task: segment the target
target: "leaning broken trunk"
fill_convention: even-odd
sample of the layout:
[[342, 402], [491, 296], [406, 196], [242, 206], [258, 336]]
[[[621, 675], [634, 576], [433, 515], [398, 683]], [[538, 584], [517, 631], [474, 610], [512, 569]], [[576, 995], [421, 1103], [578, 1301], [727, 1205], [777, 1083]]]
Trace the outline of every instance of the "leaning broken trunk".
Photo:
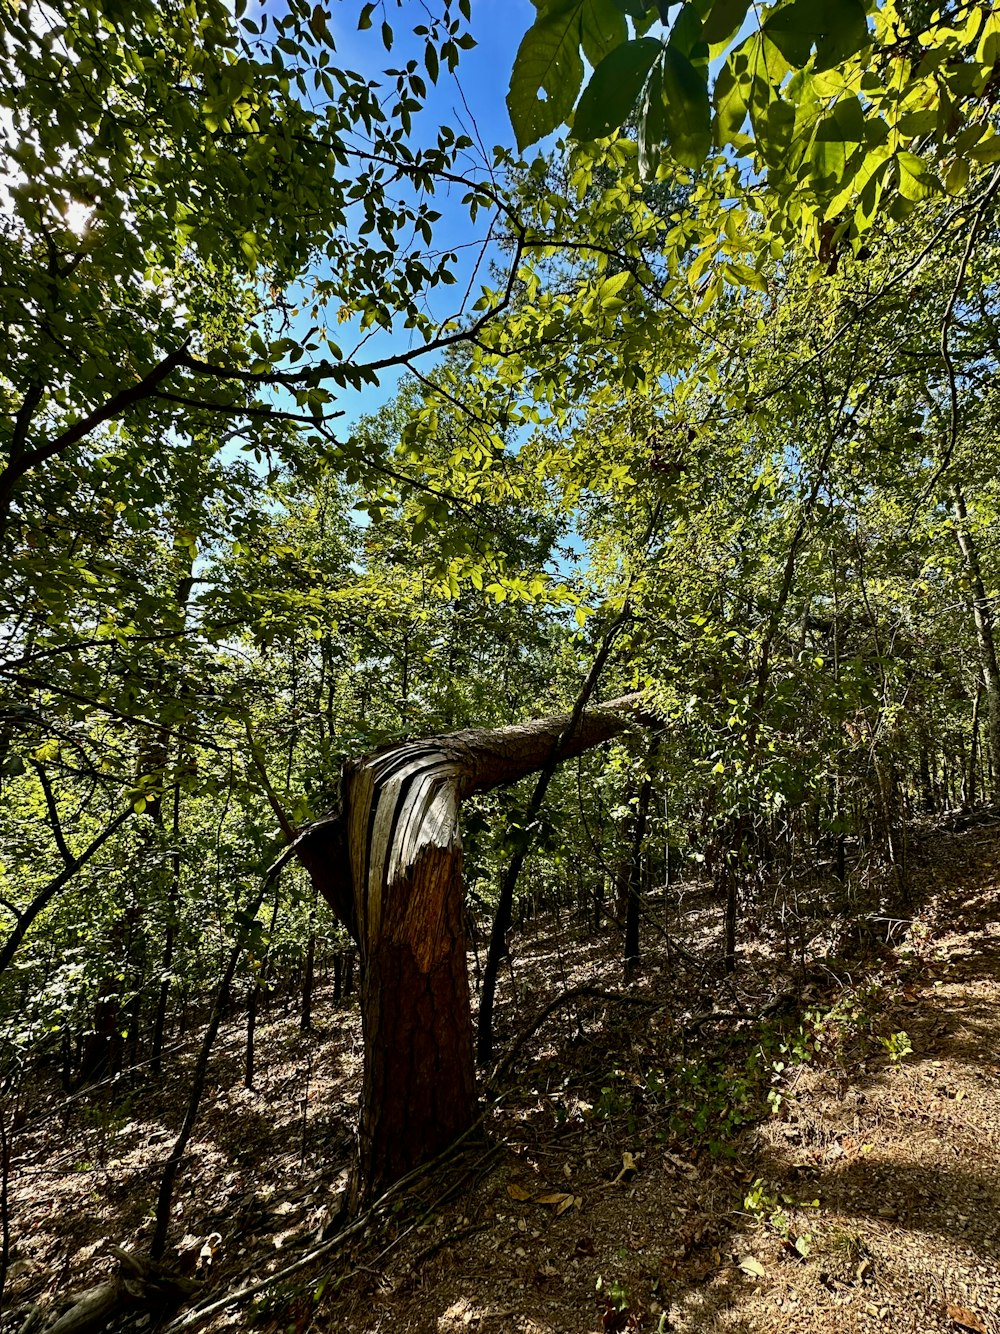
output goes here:
[[359, 1137], [359, 1199], [371, 1199], [414, 1167], [428, 1161], [473, 1127], [477, 1118], [474, 1051], [464, 925], [460, 807], [464, 798], [514, 781], [544, 765], [556, 751], [560, 759], [572, 757], [626, 729], [641, 700], [633, 694], [585, 712], [570, 731], [570, 717], [563, 715], [498, 729], [474, 729], [397, 745], [344, 766], [341, 815], [306, 830], [295, 847], [314, 881], [357, 942], [362, 966], [361, 1001], [364, 1042], [364, 1075]]

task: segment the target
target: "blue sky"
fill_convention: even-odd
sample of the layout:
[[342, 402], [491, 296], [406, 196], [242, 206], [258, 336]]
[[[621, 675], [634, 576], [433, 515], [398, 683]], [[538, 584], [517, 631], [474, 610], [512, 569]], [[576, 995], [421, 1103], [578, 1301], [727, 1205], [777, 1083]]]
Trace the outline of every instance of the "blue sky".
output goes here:
[[[491, 157], [495, 145], [513, 147], [513, 135], [504, 101], [517, 48], [536, 12], [529, 0], [471, 0], [471, 32], [478, 45], [464, 52], [454, 76], [442, 67], [437, 85], [428, 82], [428, 103], [415, 120], [414, 140], [434, 143], [439, 124], [463, 128]], [[386, 69], [402, 66], [411, 58], [423, 65], [424, 38], [414, 36], [411, 28], [426, 21], [426, 12], [419, 0], [387, 1], [372, 14], [372, 27], [362, 33], [356, 29], [361, 0], [348, 0], [333, 7], [331, 22], [339, 62], [371, 79], [382, 80]], [[482, 227], [472, 228], [458, 192], [437, 194], [433, 204], [443, 215], [435, 229], [434, 248], [465, 247], [482, 235]], [[378, 387], [342, 396], [338, 406], [345, 410], [345, 429], [359, 417], [391, 399], [400, 374], [387, 373]], [[433, 292], [431, 310], [439, 318], [452, 314], [470, 274], [477, 251], [471, 248], [466, 252], [460, 251], [459, 284]], [[366, 345], [364, 357], [384, 356], [405, 349], [405, 333], [378, 335]], [[386, 53], [379, 34], [384, 17], [395, 32], [392, 50]], [[337, 334], [337, 340], [346, 351], [351, 341]], [[477, 279], [489, 280], [488, 269], [481, 268]]]

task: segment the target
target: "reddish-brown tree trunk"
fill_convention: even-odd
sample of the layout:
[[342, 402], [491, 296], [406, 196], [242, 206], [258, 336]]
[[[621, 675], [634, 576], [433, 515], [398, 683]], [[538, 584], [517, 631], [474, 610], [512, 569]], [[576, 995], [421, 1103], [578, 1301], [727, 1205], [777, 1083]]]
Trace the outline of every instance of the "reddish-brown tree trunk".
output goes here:
[[359, 1199], [371, 1199], [409, 1170], [435, 1156], [474, 1125], [478, 1114], [464, 924], [460, 808], [463, 798], [511, 782], [544, 766], [558, 745], [560, 758], [569, 758], [623, 731], [638, 711], [639, 697], [631, 695], [585, 712], [567, 735], [568, 714], [501, 729], [474, 729], [402, 744], [345, 765], [341, 814], [304, 832], [295, 847], [317, 886], [358, 943], [362, 971], [361, 1000], [365, 1053], [359, 1144]]

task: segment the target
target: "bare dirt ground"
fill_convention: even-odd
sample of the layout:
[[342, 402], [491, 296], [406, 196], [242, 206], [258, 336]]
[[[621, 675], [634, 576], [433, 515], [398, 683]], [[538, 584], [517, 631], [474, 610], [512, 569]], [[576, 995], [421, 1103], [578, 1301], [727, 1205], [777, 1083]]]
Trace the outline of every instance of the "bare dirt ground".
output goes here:
[[[738, 972], [726, 979], [718, 966], [720, 915], [703, 886], [683, 885], [653, 903], [642, 970], [630, 988], [621, 982], [616, 933], [582, 937], [580, 923], [544, 921], [517, 949], [505, 978], [497, 1037], [507, 1051], [549, 998], [584, 984], [628, 1000], [582, 994], [552, 1015], [489, 1083], [482, 1133], [338, 1238], [333, 1219], [351, 1155], [360, 1055], [357, 1010], [319, 1005], [316, 1031], [303, 1035], [278, 1006], [258, 1027], [258, 1072], [253, 1092], [242, 1089], [243, 1026], [237, 1019], [222, 1033], [198, 1132], [174, 1195], [174, 1258], [204, 1283], [204, 1296], [169, 1329], [292, 1331], [518, 1331], [522, 1334], [582, 1334], [604, 1330], [819, 1334], [870, 1330], [1000, 1332], [1000, 827], [983, 825], [959, 834], [927, 833], [913, 855], [911, 910], [859, 914], [850, 930], [818, 911], [829, 885], [786, 886], [758, 925], [751, 916]], [[67, 1099], [43, 1078], [13, 1148], [11, 1199], [13, 1252], [2, 1334], [20, 1328], [26, 1309], [97, 1281], [115, 1268], [108, 1244], [144, 1250], [159, 1173], [179, 1123], [192, 1046], [174, 1052], [168, 1079], [124, 1082]], [[211, 1314], [204, 1306], [293, 1266], [299, 1267], [241, 1302]]]

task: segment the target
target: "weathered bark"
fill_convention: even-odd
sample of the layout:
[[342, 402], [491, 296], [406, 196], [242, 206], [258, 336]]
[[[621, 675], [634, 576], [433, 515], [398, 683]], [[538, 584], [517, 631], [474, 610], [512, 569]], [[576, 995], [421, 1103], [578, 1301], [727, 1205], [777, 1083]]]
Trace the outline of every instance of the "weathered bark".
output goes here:
[[465, 934], [459, 811], [464, 798], [514, 781], [547, 765], [554, 754], [567, 759], [623, 731], [638, 710], [639, 696], [628, 696], [579, 715], [564, 715], [499, 729], [473, 729], [398, 745], [344, 766], [341, 815], [304, 831], [295, 848], [317, 886], [357, 942], [361, 959], [364, 1078], [359, 1139], [359, 1199], [375, 1195], [416, 1165], [435, 1156], [476, 1123], [477, 1107]]

